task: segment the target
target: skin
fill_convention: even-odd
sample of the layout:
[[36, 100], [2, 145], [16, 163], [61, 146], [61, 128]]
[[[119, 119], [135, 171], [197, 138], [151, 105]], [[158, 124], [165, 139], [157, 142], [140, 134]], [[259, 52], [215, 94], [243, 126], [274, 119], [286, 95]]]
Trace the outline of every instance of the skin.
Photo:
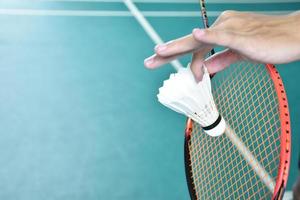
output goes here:
[[[201, 80], [203, 75], [202, 68], [203, 62], [208, 69], [209, 73], [215, 73], [220, 71], [233, 63], [243, 60], [249, 60], [255, 62], [279, 64], [295, 61], [300, 59], [300, 12], [296, 12], [288, 15], [274, 16], [258, 14], [248, 12], [224, 11], [209, 29], [194, 29], [191, 34], [185, 36], [166, 43], [158, 45], [154, 48], [155, 54], [144, 60], [145, 66], [150, 69], [154, 69], [163, 65], [186, 54], [193, 54], [191, 64], [191, 68], [197, 81]], [[217, 53], [205, 59], [205, 56], [216, 46], [222, 46], [226, 48], [225, 50]]]

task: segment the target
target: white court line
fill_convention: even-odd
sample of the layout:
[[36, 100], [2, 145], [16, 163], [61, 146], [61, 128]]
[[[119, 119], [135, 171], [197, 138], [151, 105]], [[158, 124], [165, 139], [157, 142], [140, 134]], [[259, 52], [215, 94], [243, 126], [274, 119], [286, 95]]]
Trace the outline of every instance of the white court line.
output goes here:
[[[206, 4], [215, 4], [219, 3], [230, 4], [250, 4], [269, 3], [296, 3], [300, 1], [298, 0], [226, 0], [208, 0]], [[161, 3], [180, 4], [199, 4], [199, 0], [132, 0], [132, 2], [137, 3]], [[124, 2], [121, 0], [39, 0], [43, 2], [49, 1], [54, 2], [98, 2], [115, 3]]]
[[[143, 15], [138, 9], [132, 2], [131, 0], [124, 0], [125, 5], [126, 5], [131, 12], [132, 14], [140, 24], [153, 41], [157, 44], [160, 44], [164, 42], [151, 25], [146, 19]], [[178, 71], [181, 68], [183, 68], [182, 64], [177, 60], [175, 60], [171, 62], [171, 64], [174, 68], [174, 69]]]
[[[142, 14], [147, 17], [200, 17], [199, 12], [200, 11], [142, 11]], [[275, 15], [281, 15], [290, 13], [295, 11], [246, 11], [249, 12], [253, 12], [262, 14]], [[208, 11], [207, 14], [208, 16], [213, 17], [217, 17], [222, 13], [219, 11]]]
[[266, 185], [271, 192], [272, 194], [274, 191], [274, 189], [276, 184], [275, 182], [269, 174], [255, 157], [248, 149], [246, 146], [240, 139], [232, 129], [231, 129], [227, 124], [225, 133], [226, 135], [238, 150], [243, 157], [246, 161], [251, 167], [259, 177], [262, 182]]
[[93, 17], [131, 17], [132, 15], [130, 12], [126, 11], [103, 11], [83, 10], [52, 10], [32, 9], [0, 9], [0, 15], [14, 15], [35, 16], [72, 16]]
[[284, 193], [283, 200], [293, 200], [293, 192], [291, 191], [287, 191]]
[[[136, 15], [128, 11], [116, 11], [84, 10], [54, 10], [32, 9], [0, 9], [0, 15], [7, 15], [42, 16], [70, 16], [93, 17], [131, 17]], [[195, 11], [140, 11], [141, 15], [147, 17], [200, 17], [199, 12]], [[257, 13], [270, 14], [270, 15], [274, 14], [278, 15], [279, 14], [286, 14], [294, 11], [269, 11], [261, 12], [255, 12]], [[217, 17], [222, 13], [218, 11], [211, 11], [207, 14], [212, 17]], [[144, 24], [144, 22], [146, 21], [142, 20]]]

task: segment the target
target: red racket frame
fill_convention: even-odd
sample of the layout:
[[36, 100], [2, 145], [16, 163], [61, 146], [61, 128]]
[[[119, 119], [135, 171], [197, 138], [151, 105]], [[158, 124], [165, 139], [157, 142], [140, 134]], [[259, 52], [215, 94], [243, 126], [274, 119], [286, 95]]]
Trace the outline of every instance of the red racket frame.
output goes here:
[[[288, 103], [286, 94], [282, 80], [279, 74], [274, 65], [270, 64], [266, 64], [266, 67], [271, 79], [272, 79], [278, 97], [279, 107], [279, 112], [281, 125], [280, 148], [280, 162], [278, 168], [278, 170], [274, 192], [271, 200], [278, 200], [282, 199], [284, 193], [288, 178], [290, 164], [291, 146], [291, 132], [289, 111], [288, 107]], [[193, 131], [193, 123], [192, 119], [188, 118], [187, 120], [185, 134], [185, 143], [184, 147], [185, 155], [185, 165], [186, 177], [190, 194], [192, 200], [196, 200], [197, 198], [196, 192], [194, 186], [192, 175], [192, 171], [191, 167], [190, 158], [189, 147], [191, 135]]]

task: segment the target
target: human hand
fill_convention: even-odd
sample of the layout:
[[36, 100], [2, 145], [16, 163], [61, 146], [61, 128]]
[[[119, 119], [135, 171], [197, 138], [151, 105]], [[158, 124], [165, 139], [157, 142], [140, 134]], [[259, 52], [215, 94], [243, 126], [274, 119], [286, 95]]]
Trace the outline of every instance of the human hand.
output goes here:
[[[231, 64], [240, 60], [250, 60], [256, 62], [269, 63], [276, 64], [285, 63], [300, 59], [300, 12], [282, 16], [271, 16], [247, 12], [225, 11], [219, 17], [211, 27], [207, 29], [194, 29], [192, 34], [186, 36], [155, 47], [155, 54], [145, 60], [145, 66], [152, 69], [160, 66], [188, 53], [193, 53], [191, 68], [195, 76], [198, 81], [202, 79], [202, 72], [201, 67], [204, 62], [210, 73], [215, 73], [223, 69]], [[204, 60], [206, 55], [215, 46], [222, 46], [227, 48], [223, 51], [218, 53]]]

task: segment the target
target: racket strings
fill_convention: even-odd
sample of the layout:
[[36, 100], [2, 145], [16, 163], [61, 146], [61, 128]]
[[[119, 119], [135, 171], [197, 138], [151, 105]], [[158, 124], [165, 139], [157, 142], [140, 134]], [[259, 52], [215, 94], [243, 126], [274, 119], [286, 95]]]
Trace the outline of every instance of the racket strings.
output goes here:
[[[260, 73], [254, 73], [250, 75], [255, 77], [252, 81], [259, 83], [260, 90], [256, 90], [250, 94], [257, 99], [250, 98], [250, 103], [252, 100], [252, 105], [254, 109], [247, 115], [243, 115], [247, 110], [245, 107], [246, 104], [240, 103], [242, 104], [238, 105], [239, 108], [236, 112], [245, 119], [248, 119], [234, 124], [235, 126], [239, 125], [239, 132], [252, 132], [256, 131], [261, 132], [265, 132], [274, 131], [278, 133], [280, 129], [280, 123], [274, 123], [278, 117], [278, 107], [277, 98], [276, 94], [273, 89], [273, 83], [271, 80], [264, 77], [262, 75], [269, 75], [262, 72], [266, 72], [266, 70], [261, 70]], [[263, 141], [268, 141], [269, 144], [273, 145], [273, 148], [278, 148], [278, 143], [272, 142], [280, 139], [279, 137], [275, 137], [271, 138], [272, 136], [276, 136], [276, 134], [263, 134], [258, 138], [254, 133], [253, 137], [249, 137], [248, 135], [244, 135], [244, 139], [243, 137], [242, 140], [248, 147], [250, 151], [255, 151], [255, 147], [260, 147], [261, 139], [266, 139]], [[267, 101], [262, 101], [261, 98], [257, 98], [262, 95], [261, 90], [266, 91], [272, 91], [274, 92], [264, 94], [264, 98], [269, 100]], [[241, 93], [241, 95], [237, 96], [237, 102], [245, 102], [245, 98], [238, 99], [241, 97], [246, 96], [245, 94]], [[267, 117], [263, 124], [262, 124], [260, 119], [267, 115], [267, 112], [269, 112], [268, 119]], [[243, 84], [238, 83], [236, 89], [234, 86], [232, 90], [239, 90], [244, 89], [238, 87]], [[250, 120], [250, 126], [247, 122], [250, 117], [254, 119], [252, 124]], [[265, 147], [269, 147], [271, 145], [265, 145]], [[254, 143], [258, 141], [260, 139], [259, 143]], [[244, 113], [239, 111], [244, 110]], [[253, 84], [249, 84], [248, 87]], [[265, 109], [260, 109], [262, 107]], [[252, 144], [249, 143], [250, 140]], [[231, 122], [231, 124], [235, 122]], [[271, 150], [268, 152], [272, 152]], [[252, 69], [253, 67], [249, 68]], [[261, 67], [264, 68], [264, 66]]]
[[[264, 129], [267, 124], [270, 128], [269, 129], [273, 127], [278, 128], [277, 124], [273, 122], [279, 117], [275, 115], [279, 113], [277, 109], [271, 109], [273, 108], [277, 108], [277, 98], [274, 92], [270, 94], [266, 94], [266, 99], [272, 99], [266, 103], [266, 101], [261, 101], [259, 97], [254, 101], [252, 101], [252, 106], [256, 108], [252, 112], [248, 112], [248, 114], [244, 115], [246, 112], [245, 105], [244, 103], [238, 105], [238, 109], [235, 112], [239, 113], [239, 115], [244, 116], [244, 119], [248, 119], [249, 117], [253, 117], [253, 112], [255, 112], [255, 117], [254, 115], [253, 123], [250, 122], [251, 126], [244, 120], [244, 122], [238, 119], [238, 123], [234, 123], [234, 126], [238, 124], [241, 130], [241, 131], [245, 131], [248, 129], [249, 132], [251, 132], [251, 129], [255, 130], [258, 125], [259, 125], [259, 127], [258, 131], [262, 131], [263, 127]], [[272, 84], [272, 83], [269, 78], [264, 84], [259, 86], [264, 90], [272, 90], [273, 85]], [[261, 121], [255, 119], [261, 119], [263, 115], [265, 115], [272, 110], [273, 112], [264, 124], [259, 124]], [[244, 102], [246, 98], [243, 98], [243, 96], [247, 96], [242, 92], [237, 98], [242, 98], [237, 100], [239, 101], [237, 102]], [[247, 144], [248, 141], [252, 141], [253, 143], [253, 139], [247, 135], [246, 136], [245, 140], [243, 137], [243, 142]], [[259, 74], [254, 74], [257, 78], [252, 80], [255, 81], [259, 81], [256, 79], [265, 80], [267, 79], [259, 77], [262, 73]], [[268, 111], [265, 109], [260, 110], [260, 107], [262, 106], [268, 109]], [[236, 84], [238, 89], [239, 90], [240, 90], [239, 85], [242, 85], [240, 84]], [[252, 96], [259, 96], [254, 93]], [[233, 109], [232, 109], [230, 115], [235, 110]], [[261, 135], [264, 136], [273, 136], [271, 135]], [[266, 83], [268, 83], [268, 87], [266, 87]], [[238, 90], [235, 88], [233, 88], [233, 90]], [[276, 139], [277, 138], [272, 138], [272, 140]], [[245, 110], [242, 113], [241, 110]], [[261, 112], [257, 112], [258, 109]], [[241, 124], [244, 126], [240, 126]], [[259, 137], [256, 139], [260, 139]], [[250, 87], [250, 83], [249, 86], [247, 87]], [[226, 94], [221, 94], [224, 95]], [[255, 134], [254, 137], [256, 136]]]
[[[223, 169], [224, 171], [224, 166], [216, 166], [214, 163], [214, 167], [217, 171], [221, 171], [219, 172], [221, 175], [222, 171]], [[216, 182], [212, 185], [209, 186], [211, 187], [216, 187], [217, 184], [220, 184], [221, 178], [220, 180]], [[239, 170], [245, 170], [244, 169], [246, 166], [246, 165], [242, 167], [242, 169], [240, 167]], [[238, 192], [240, 188], [244, 185], [246, 184], [244, 182], [244, 184], [239, 186], [238, 190]], [[201, 180], [201, 182], [205, 183], [208, 181], [206, 180]], [[212, 195], [216, 192], [214, 191]], [[212, 152], [215, 153], [217, 152]], [[233, 162], [236, 160], [232, 161]], [[234, 169], [234, 164], [233, 167]], [[245, 177], [240, 177], [243, 178]], [[238, 164], [237, 166], [239, 166]], [[201, 169], [200, 170], [201, 172]]]
[[[224, 198], [225, 196], [228, 197], [232, 194], [232, 188], [236, 188], [233, 184], [239, 180], [233, 180], [234, 174], [237, 170], [241, 170], [238, 167], [237, 162], [242, 160], [242, 158], [237, 156], [235, 156], [235, 160], [234, 158], [230, 163], [222, 161], [224, 163], [223, 165], [219, 165], [219, 167], [214, 166], [217, 171], [219, 171], [219, 175], [224, 176], [227, 172], [227, 178], [228, 178], [225, 183], [221, 182], [225, 180], [219, 179], [217, 182], [211, 181], [213, 177], [214, 176], [210, 176], [208, 180], [204, 181], [200, 179], [197, 181], [201, 183], [201, 184], [205, 184], [206, 187], [202, 187], [204, 192], [201, 193], [202, 197], [205, 197], [205, 199], [216, 199], [216, 198], [221, 196]], [[247, 166], [245, 161], [243, 161], [245, 167], [250, 167], [248, 166]], [[201, 188], [201, 185], [200, 187], [196, 185], [196, 188]], [[231, 144], [232, 143], [228, 142], [227, 146]], [[232, 169], [231, 170], [228, 174], [228, 169]], [[212, 164], [206, 161], [204, 161], [202, 162], [207, 162], [208, 164]], [[212, 172], [208, 171], [206, 172], [212, 174]], [[212, 166], [205, 166], [207, 168]], [[255, 176], [255, 174], [254, 174], [250, 176]], [[229, 185], [233, 185], [230, 188]], [[218, 188], [217, 186], [223, 186]], [[212, 197], [213, 198], [208, 198], [208, 197]], [[224, 185], [221, 184], [225, 184], [225, 188]], [[213, 196], [216, 195], [216, 197]], [[217, 161], [219, 160], [214, 160]], [[201, 171], [203, 170], [198, 170]]]
[[[214, 99], [221, 114], [240, 139], [268, 173], [275, 180], [276, 178], [279, 152], [280, 126], [277, 95], [275, 94], [273, 83], [269, 77], [264, 65], [250, 66], [250, 64], [240, 63], [240, 65], [229, 68], [222, 73], [215, 76], [212, 83]], [[198, 124], [194, 123], [192, 137], [190, 143], [190, 156], [195, 189], [199, 199], [231, 199], [268, 198], [272, 196], [272, 192], [263, 183], [229, 139], [224, 135], [217, 138], [211, 138], [204, 133]]]
[[[252, 138], [248, 139], [249, 140]], [[253, 128], [255, 128], [254, 126]], [[274, 112], [274, 114], [275, 114], [275, 113]], [[247, 117], [248, 117], [248, 116], [247, 115]], [[245, 141], [245, 140], [244, 139], [244, 141]], [[247, 141], [247, 140], [246, 139], [246, 141]]]

